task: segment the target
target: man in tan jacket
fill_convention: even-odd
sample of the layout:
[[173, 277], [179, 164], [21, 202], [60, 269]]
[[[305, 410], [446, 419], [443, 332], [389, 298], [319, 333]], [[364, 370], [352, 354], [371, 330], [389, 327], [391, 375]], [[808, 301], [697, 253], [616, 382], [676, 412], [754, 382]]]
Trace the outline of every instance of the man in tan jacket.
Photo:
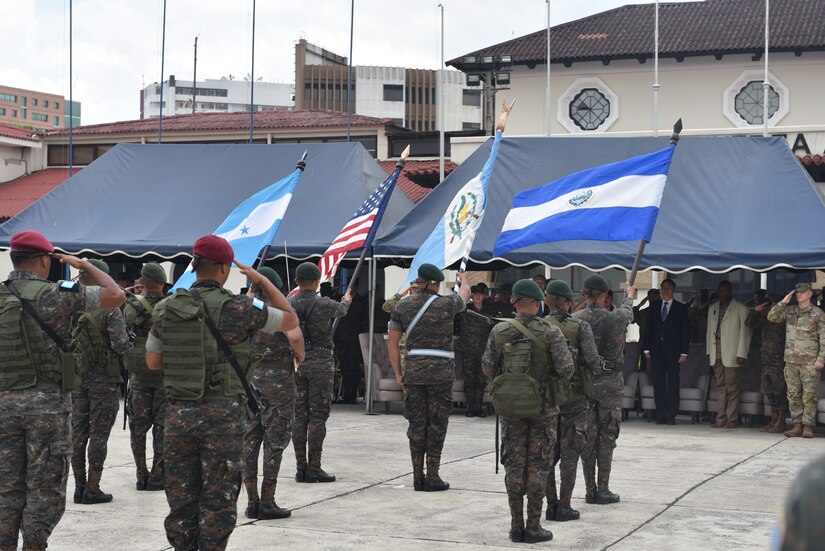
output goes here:
[[719, 283], [717, 293], [718, 301], [709, 307], [706, 340], [706, 350], [715, 375], [718, 398], [718, 410], [716, 420], [711, 426], [715, 428], [736, 428], [739, 412], [741, 367], [746, 363], [752, 334], [746, 323], [749, 311], [744, 304], [732, 298], [732, 284], [726, 280]]

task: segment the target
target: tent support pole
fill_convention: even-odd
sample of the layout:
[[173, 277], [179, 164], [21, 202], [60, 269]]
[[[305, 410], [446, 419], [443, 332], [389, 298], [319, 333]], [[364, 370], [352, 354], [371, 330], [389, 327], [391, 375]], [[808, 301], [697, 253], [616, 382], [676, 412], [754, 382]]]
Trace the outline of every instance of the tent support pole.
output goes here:
[[372, 381], [373, 346], [374, 332], [375, 301], [376, 275], [376, 261], [373, 253], [370, 259], [370, 263], [368, 272], [369, 276], [369, 326], [368, 357], [365, 366], [365, 397], [366, 415], [374, 414], [373, 402]]

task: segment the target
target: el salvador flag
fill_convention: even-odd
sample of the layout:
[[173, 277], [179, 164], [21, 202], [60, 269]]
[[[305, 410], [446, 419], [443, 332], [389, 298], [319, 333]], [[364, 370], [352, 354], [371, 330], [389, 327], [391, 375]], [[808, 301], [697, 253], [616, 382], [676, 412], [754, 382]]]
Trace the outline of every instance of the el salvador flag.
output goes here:
[[[213, 233], [227, 240], [234, 250], [235, 259], [244, 264], [253, 265], [258, 255], [265, 246], [271, 244], [274, 238], [303, 171], [297, 167], [292, 174], [262, 190], [247, 199], [232, 211], [223, 222]], [[196, 280], [195, 273], [189, 268], [173, 286], [172, 290], [179, 288], [188, 289]]]
[[638, 240], [650, 241], [656, 221], [675, 144], [663, 150], [568, 175], [543, 186], [516, 194], [512, 208], [505, 220], [501, 234], [495, 244], [494, 253], [497, 257], [512, 250], [539, 243], [573, 240], [627, 241]]
[[497, 130], [495, 136], [489, 157], [480, 173], [464, 185], [451, 202], [444, 215], [414, 257], [404, 286], [417, 277], [418, 268], [423, 264], [430, 263], [442, 269], [469, 255], [476, 232], [482, 221], [486, 207], [488, 188], [502, 138], [502, 130]]

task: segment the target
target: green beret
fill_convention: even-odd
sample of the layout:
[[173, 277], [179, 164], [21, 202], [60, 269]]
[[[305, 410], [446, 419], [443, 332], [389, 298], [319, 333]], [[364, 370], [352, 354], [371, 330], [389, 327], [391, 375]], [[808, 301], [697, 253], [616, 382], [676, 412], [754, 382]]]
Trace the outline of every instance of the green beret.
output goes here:
[[574, 297], [572, 290], [568, 283], [562, 280], [555, 279], [548, 282], [545, 293], [559, 296], [572, 301]]
[[797, 283], [795, 287], [795, 290], [799, 292], [811, 291], [812, 289], [812, 284], [810, 283]]
[[588, 276], [585, 280], [583, 286], [586, 289], [591, 289], [599, 293], [603, 293], [609, 290], [609, 284], [602, 276], [593, 274], [595, 275]]
[[541, 301], [544, 299], [544, 294], [539, 286], [531, 279], [522, 279], [513, 284], [512, 296], [519, 298], [529, 298]]
[[295, 275], [296, 279], [307, 281], [314, 281], [320, 278], [321, 273], [318, 267], [314, 264], [310, 262], [303, 262], [296, 269]]
[[109, 274], [109, 268], [107, 264], [101, 260], [97, 259], [87, 259], [87, 263], [88, 262], [95, 267], [107, 274]]
[[272, 283], [276, 288], [280, 290], [283, 284], [281, 279], [277, 272], [269, 267], [265, 266], [258, 269], [257, 271]]
[[141, 270], [141, 276], [146, 277], [160, 283], [167, 283], [167, 278], [165, 270], [158, 263], [152, 262], [144, 264]]
[[430, 281], [435, 281], [440, 282], [445, 280], [443, 273], [439, 268], [432, 264], [426, 263], [420, 266], [418, 270], [418, 277], [425, 280]]

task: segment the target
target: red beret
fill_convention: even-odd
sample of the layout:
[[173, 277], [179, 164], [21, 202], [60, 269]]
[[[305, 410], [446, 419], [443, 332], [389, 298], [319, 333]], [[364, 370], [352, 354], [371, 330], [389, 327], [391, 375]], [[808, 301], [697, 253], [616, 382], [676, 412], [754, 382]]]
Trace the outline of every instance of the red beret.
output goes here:
[[234, 258], [234, 252], [230, 244], [223, 238], [213, 235], [207, 235], [200, 238], [194, 243], [193, 250], [194, 256], [205, 258], [220, 264], [230, 264]]
[[17, 233], [12, 236], [10, 240], [10, 246], [12, 251], [36, 251], [50, 254], [54, 252], [54, 248], [47, 238], [42, 234], [36, 231], [30, 230], [26, 230]]

